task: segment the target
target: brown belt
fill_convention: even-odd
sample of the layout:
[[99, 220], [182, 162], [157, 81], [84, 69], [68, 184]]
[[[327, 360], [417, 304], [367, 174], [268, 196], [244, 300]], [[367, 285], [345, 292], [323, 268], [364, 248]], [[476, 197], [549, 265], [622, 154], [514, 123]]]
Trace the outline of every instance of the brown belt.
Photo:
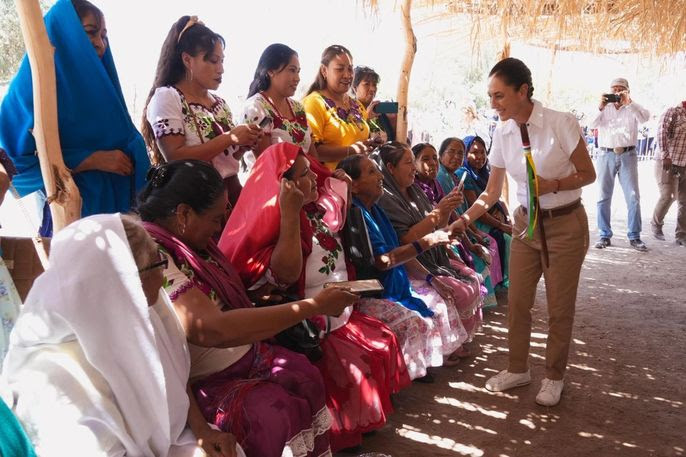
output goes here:
[[[569, 214], [581, 206], [581, 201], [580, 199], [568, 205], [551, 209], [542, 209], [538, 205], [539, 219], [538, 224], [541, 236], [541, 242], [544, 259], [544, 264], [547, 269], [549, 266], [549, 256], [543, 220], [545, 218], [550, 218], [557, 217]], [[521, 207], [525, 214], [527, 213], [527, 208]]]
[[[551, 218], [566, 215], [571, 213], [582, 205], [580, 199], [572, 203], [564, 206], [551, 209], [540, 209], [539, 213], [539, 217]], [[527, 214], [527, 208], [521, 207], [525, 214]]]

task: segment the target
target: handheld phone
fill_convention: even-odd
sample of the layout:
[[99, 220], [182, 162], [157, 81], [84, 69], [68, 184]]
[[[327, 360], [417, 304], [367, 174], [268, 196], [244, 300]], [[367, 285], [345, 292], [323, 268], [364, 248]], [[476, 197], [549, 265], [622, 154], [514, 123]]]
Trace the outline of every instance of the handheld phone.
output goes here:
[[621, 100], [621, 96], [620, 94], [616, 94], [612, 93], [614, 94], [604, 94], [603, 96], [605, 100], [609, 103], [619, 103]]
[[467, 172], [463, 173], [463, 174], [457, 187], [458, 191], [458, 192], [462, 192], [462, 191], [464, 187], [464, 183], [467, 175]]
[[271, 119], [267, 116], [266, 116], [259, 122], [258, 126], [262, 129], [266, 128], [271, 122]]
[[398, 102], [379, 102], [374, 108], [374, 112], [381, 114], [389, 114], [398, 113]]
[[336, 287], [349, 288], [351, 293], [359, 295], [362, 297], [370, 297], [379, 296], [384, 290], [383, 285], [377, 279], [369, 279], [365, 280], [346, 281], [338, 282], [328, 282], [323, 285], [324, 288]]

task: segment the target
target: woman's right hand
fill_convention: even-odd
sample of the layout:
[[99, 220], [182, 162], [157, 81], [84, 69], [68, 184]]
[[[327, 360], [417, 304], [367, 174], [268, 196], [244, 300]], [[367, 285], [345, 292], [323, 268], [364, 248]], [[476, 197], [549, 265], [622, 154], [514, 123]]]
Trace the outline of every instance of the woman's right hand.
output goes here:
[[234, 145], [245, 145], [247, 146], [255, 144], [258, 140], [260, 136], [262, 131], [257, 125], [253, 124], [242, 124], [235, 127], [228, 133]]
[[423, 237], [429, 246], [429, 248], [436, 246], [449, 244], [452, 241], [450, 237], [452, 233], [448, 230], [440, 229], [428, 234]]
[[356, 142], [349, 146], [349, 147], [353, 153], [354, 154], [367, 154], [371, 149], [370, 150], [371, 143], [369, 143], [370, 139], [366, 141], [360, 141]]
[[73, 171], [76, 173], [92, 170], [104, 171], [124, 176], [133, 174], [133, 164], [130, 158], [121, 150], [116, 149], [114, 150], [99, 150], [94, 152], [80, 163]]
[[339, 316], [345, 309], [347, 307], [357, 302], [360, 298], [358, 295], [351, 293], [349, 289], [341, 287], [331, 286], [333, 287], [323, 288], [313, 299], [315, 304], [320, 310], [319, 314], [334, 316]]
[[285, 178], [282, 178], [280, 185], [279, 198], [279, 204], [282, 214], [296, 214], [302, 208], [304, 200], [304, 194], [300, 191], [296, 185], [296, 183]]
[[512, 230], [513, 228], [511, 224], [504, 222], [500, 222], [499, 226], [497, 228], [503, 232], [508, 234], [511, 235], [512, 235]]

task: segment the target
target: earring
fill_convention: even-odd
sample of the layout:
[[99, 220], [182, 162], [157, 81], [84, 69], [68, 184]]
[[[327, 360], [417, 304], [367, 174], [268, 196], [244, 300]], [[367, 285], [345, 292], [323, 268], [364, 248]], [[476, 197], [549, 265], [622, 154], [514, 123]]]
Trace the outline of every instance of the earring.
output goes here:
[[188, 81], [191, 82], [193, 81], [193, 71], [194, 70], [190, 69], [190, 76], [187, 72], [187, 75], [186, 73]]
[[182, 237], [185, 233], [185, 231], [186, 227], [185, 224], [180, 226], [180, 230]]

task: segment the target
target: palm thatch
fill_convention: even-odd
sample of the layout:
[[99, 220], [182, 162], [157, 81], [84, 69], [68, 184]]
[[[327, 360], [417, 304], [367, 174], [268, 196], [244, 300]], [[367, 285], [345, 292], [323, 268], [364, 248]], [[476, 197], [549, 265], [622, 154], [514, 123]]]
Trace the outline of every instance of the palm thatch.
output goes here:
[[[634, 53], [655, 56], [664, 56], [686, 51], [686, 0], [431, 0], [415, 0], [412, 13], [421, 13], [426, 20], [442, 21], [449, 17], [464, 17], [470, 20], [472, 29], [471, 34], [475, 41], [491, 38], [499, 39], [503, 44], [512, 41], [523, 41], [530, 44], [559, 50], [586, 51], [601, 53]], [[383, 0], [362, 0], [366, 8], [375, 12]]]

